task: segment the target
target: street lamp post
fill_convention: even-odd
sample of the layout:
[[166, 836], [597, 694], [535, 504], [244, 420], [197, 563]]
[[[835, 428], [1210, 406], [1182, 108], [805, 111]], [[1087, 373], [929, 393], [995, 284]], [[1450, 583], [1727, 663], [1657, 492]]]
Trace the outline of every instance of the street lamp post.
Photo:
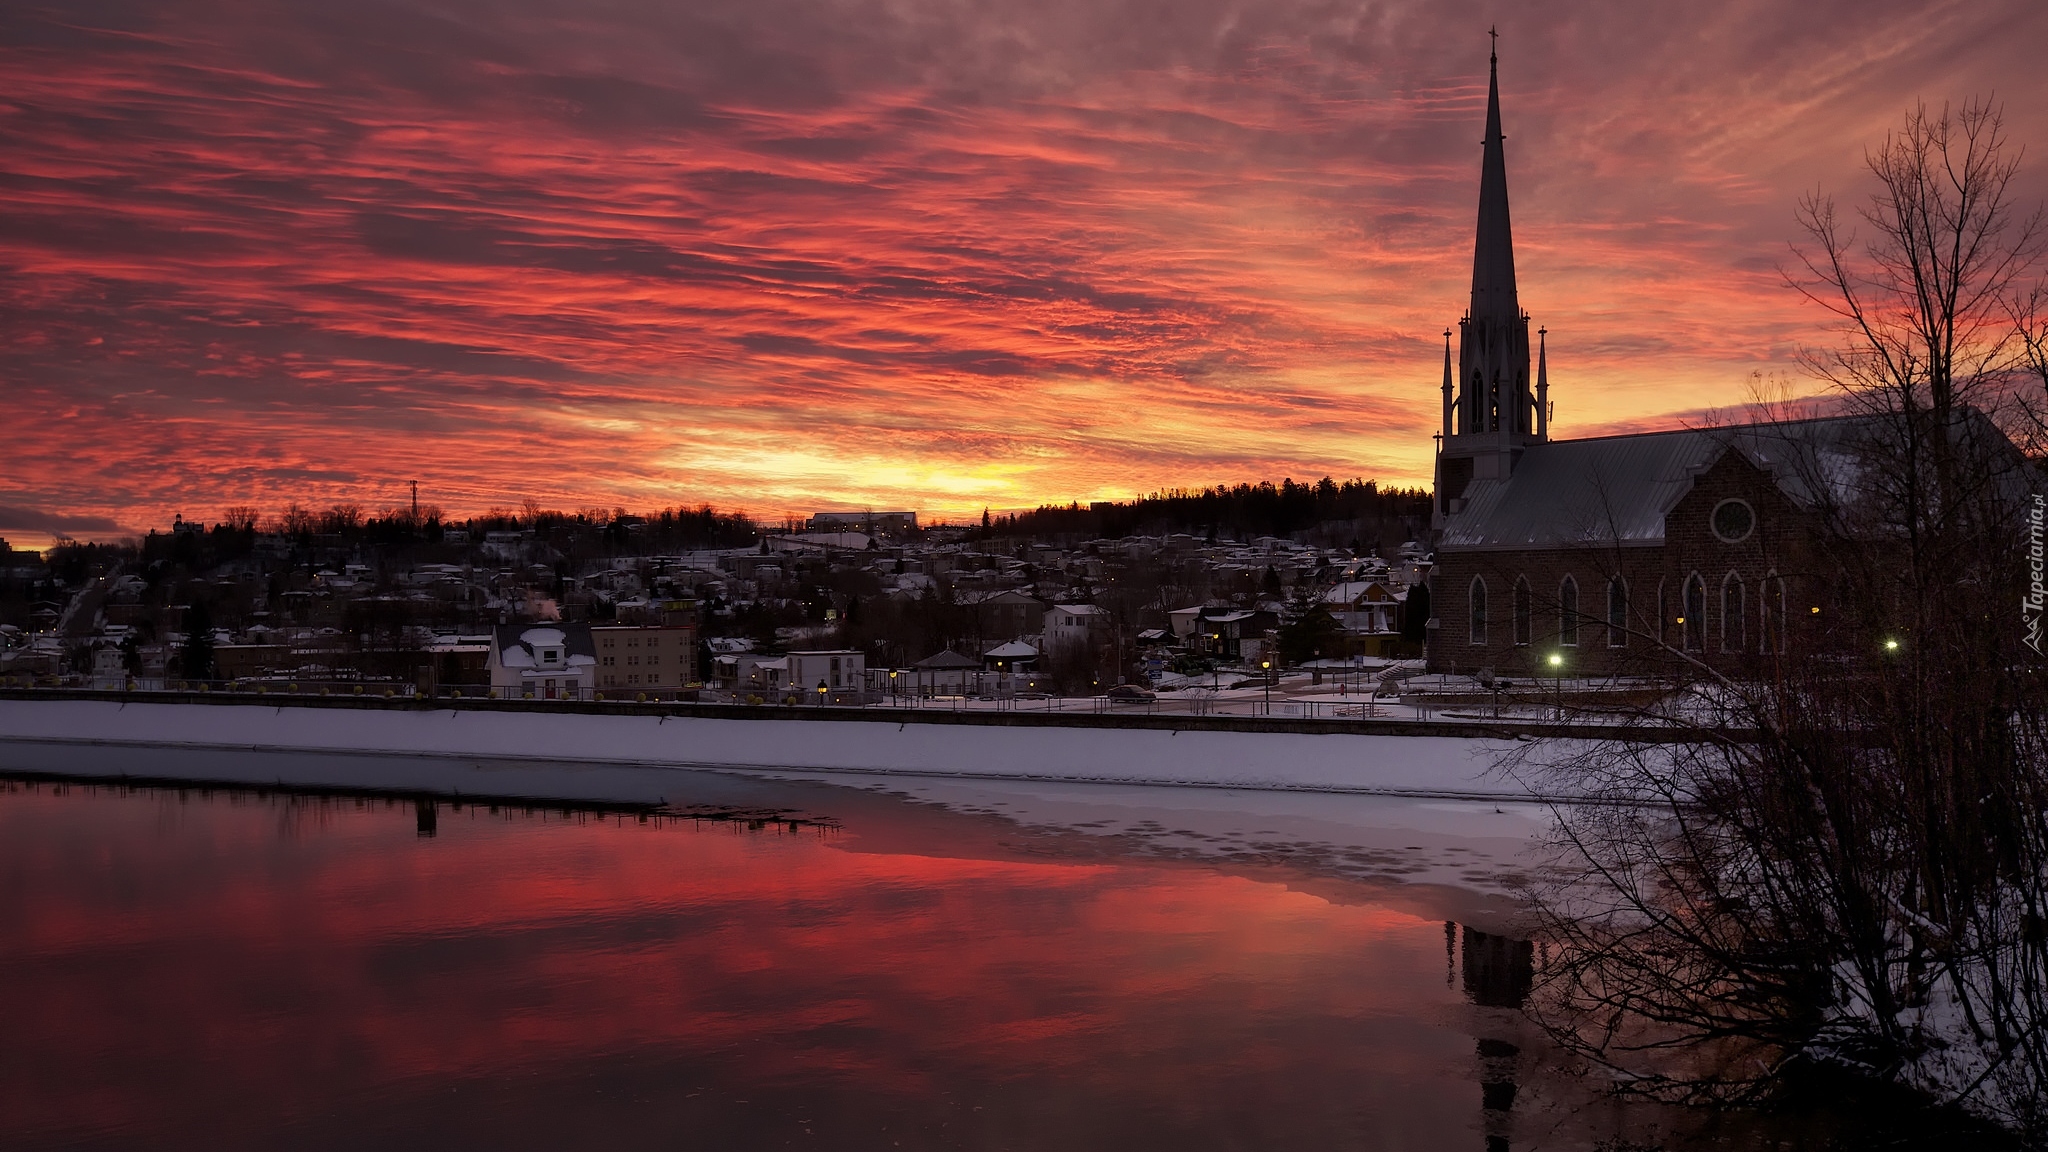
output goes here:
[[1554, 710], [1553, 717], [1554, 721], [1561, 721], [1562, 717], [1561, 692], [1561, 683], [1563, 664], [1563, 654], [1554, 652], [1547, 658], [1553, 672], [1554, 694]]
[[1262, 685], [1264, 692], [1264, 713], [1270, 717], [1271, 661], [1261, 661], [1262, 675]]

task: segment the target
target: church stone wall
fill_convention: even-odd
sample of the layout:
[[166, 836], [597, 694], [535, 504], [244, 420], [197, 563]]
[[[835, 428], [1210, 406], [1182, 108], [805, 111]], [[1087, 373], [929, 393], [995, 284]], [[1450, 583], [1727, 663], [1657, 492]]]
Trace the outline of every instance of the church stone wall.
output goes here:
[[[1493, 550], [1439, 550], [1430, 595], [1438, 625], [1429, 638], [1428, 667], [1431, 672], [1474, 674], [1488, 670], [1501, 677], [1652, 675], [1676, 672], [1690, 659], [1736, 675], [1768, 667], [1767, 628], [1789, 645], [1816, 641], [1825, 585], [1811, 569], [1812, 519], [1782, 494], [1772, 477], [1732, 450], [1698, 476], [1690, 490], [1667, 515], [1663, 544], [1622, 546], [1610, 541], [1560, 547]], [[1723, 541], [1713, 532], [1713, 512], [1727, 500], [1739, 500], [1750, 509], [1751, 532], [1738, 542]], [[1476, 577], [1487, 586], [1485, 644], [1471, 643], [1470, 588]], [[1608, 581], [1619, 574], [1627, 582], [1627, 629], [1609, 628]], [[1576, 644], [1565, 622], [1561, 591], [1567, 574], [1577, 583]], [[1683, 599], [1685, 582], [1699, 575], [1705, 619], [1688, 618]], [[1519, 580], [1529, 586], [1528, 629], [1518, 636], [1515, 590]], [[1783, 608], [1779, 608], [1778, 580], [1783, 580]]]

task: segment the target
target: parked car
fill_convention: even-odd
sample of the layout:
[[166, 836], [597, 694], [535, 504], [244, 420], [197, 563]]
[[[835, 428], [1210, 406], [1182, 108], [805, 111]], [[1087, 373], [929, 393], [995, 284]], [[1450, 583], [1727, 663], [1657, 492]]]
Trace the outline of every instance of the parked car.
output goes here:
[[1110, 688], [1105, 694], [1110, 701], [1117, 703], [1146, 703], [1156, 700], [1156, 693], [1132, 684], [1122, 684]]

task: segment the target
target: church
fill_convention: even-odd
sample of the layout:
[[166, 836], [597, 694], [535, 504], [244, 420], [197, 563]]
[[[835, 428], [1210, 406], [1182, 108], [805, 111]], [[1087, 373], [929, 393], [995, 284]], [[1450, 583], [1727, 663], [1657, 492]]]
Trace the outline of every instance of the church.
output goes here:
[[1856, 420], [1824, 419], [1577, 439], [1553, 439], [1546, 329], [1537, 328], [1532, 376], [1531, 318], [1518, 304], [1496, 54], [1490, 75], [1469, 310], [1458, 324], [1455, 356], [1446, 330], [1432, 525], [1435, 554], [1426, 662], [1430, 672], [1569, 677], [1655, 673], [1688, 664], [1739, 672], [1817, 628], [1828, 609], [1825, 584], [1810, 577], [1801, 550], [1816, 526], [1815, 508], [1832, 497], [1830, 476]]

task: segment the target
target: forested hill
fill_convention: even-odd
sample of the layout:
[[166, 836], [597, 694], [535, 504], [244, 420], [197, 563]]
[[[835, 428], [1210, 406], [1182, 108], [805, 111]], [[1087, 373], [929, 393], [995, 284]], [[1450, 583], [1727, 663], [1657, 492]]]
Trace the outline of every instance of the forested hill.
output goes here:
[[1247, 539], [1263, 536], [1288, 537], [1297, 533], [1356, 538], [1368, 544], [1411, 539], [1428, 524], [1430, 497], [1426, 489], [1380, 488], [1375, 481], [1356, 479], [1339, 482], [1327, 477], [1315, 482], [1284, 481], [1161, 491], [1132, 501], [1042, 506], [1029, 512], [984, 517], [984, 528], [990, 535], [1040, 537], [1076, 536], [1112, 538], [1143, 534], [1185, 533], [1221, 539]]

